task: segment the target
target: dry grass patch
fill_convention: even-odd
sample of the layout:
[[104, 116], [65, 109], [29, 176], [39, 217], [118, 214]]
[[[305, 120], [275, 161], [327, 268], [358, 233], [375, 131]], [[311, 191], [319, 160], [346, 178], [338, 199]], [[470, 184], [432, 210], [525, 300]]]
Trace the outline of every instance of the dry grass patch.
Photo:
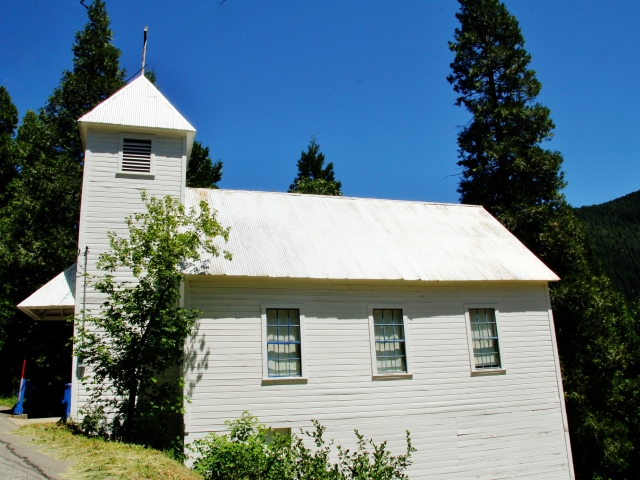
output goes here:
[[73, 427], [57, 424], [33, 424], [20, 427], [12, 433], [32, 438], [29, 443], [42, 446], [39, 451], [60, 460], [74, 461], [73, 465], [67, 470], [65, 476], [71, 480], [102, 479], [155, 479], [200, 480], [200, 476], [161, 452], [140, 446], [106, 441], [100, 438], [90, 438], [74, 431]]

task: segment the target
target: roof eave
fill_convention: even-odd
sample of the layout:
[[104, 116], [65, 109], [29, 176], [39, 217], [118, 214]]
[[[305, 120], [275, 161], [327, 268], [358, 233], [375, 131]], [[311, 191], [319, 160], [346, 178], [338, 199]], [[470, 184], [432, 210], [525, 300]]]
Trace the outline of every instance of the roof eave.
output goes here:
[[41, 320], [41, 317], [37, 315], [37, 313], [30, 308], [29, 307], [25, 307], [18, 305], [17, 307], [20, 311], [24, 313], [30, 317], [34, 320], [38, 321]]
[[99, 128], [117, 131], [121, 131], [126, 128], [131, 133], [140, 133], [154, 135], [162, 134], [174, 136], [182, 134], [186, 134], [187, 140], [187, 158], [190, 158], [192, 148], [196, 133], [196, 129], [177, 129], [167, 128], [147, 127], [132, 125], [109, 123], [104, 123], [78, 120], [78, 124], [83, 148], [86, 150], [86, 139], [89, 128]]

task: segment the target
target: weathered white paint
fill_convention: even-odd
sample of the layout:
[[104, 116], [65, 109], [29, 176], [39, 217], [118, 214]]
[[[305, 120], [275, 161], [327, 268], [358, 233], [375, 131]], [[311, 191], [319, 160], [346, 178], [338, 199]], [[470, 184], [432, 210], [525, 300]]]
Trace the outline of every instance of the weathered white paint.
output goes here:
[[219, 212], [221, 225], [232, 227], [229, 244], [219, 244], [235, 256], [233, 263], [205, 253], [205, 271], [210, 274], [239, 276], [390, 280], [455, 281], [559, 280], [548, 268], [492, 216], [479, 206], [310, 195], [187, 188], [187, 207], [197, 207], [203, 200]]
[[[311, 419], [317, 419], [328, 428], [326, 436], [346, 446], [354, 446], [353, 428], [378, 441], [387, 440], [394, 453], [403, 451], [405, 430], [410, 430], [417, 450], [410, 472], [411, 478], [571, 478], [570, 453], [563, 426], [563, 405], [545, 282], [522, 282], [390, 282], [247, 278], [215, 276], [190, 276], [186, 283], [186, 306], [204, 312], [187, 351], [188, 394], [192, 401], [185, 419], [189, 441], [204, 437], [208, 431], [225, 431], [224, 420], [238, 417], [246, 409], [273, 428], [309, 428]], [[263, 382], [263, 348], [261, 303], [283, 307], [304, 304], [306, 331], [302, 347], [306, 354], [307, 383], [269, 385]], [[368, 305], [400, 304], [406, 317], [413, 378], [384, 381], [373, 380]], [[501, 375], [471, 376], [464, 304], [494, 304], [500, 309], [500, 341], [507, 372]]]

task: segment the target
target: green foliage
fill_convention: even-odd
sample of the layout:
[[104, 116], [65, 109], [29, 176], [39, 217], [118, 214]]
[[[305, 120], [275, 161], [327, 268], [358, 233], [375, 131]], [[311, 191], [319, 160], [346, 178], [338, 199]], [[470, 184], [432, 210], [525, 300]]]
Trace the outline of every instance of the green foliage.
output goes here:
[[273, 478], [267, 474], [274, 463], [268, 457], [269, 447], [266, 443], [266, 430], [264, 426], [258, 423], [258, 419], [244, 412], [240, 419], [226, 422], [230, 430], [229, 435], [219, 435], [212, 433], [206, 439], [196, 441], [189, 447], [199, 455], [192, 468], [206, 479], [235, 480]]
[[6, 187], [17, 174], [13, 139], [18, 122], [18, 112], [7, 90], [4, 86], [0, 86], [0, 206], [4, 205], [3, 198], [6, 191]]
[[313, 179], [305, 177], [301, 177], [294, 185], [295, 188], [290, 189], [290, 193], [312, 194], [319, 195], [325, 195], [340, 196], [343, 194], [340, 190], [339, 182], [335, 182], [322, 179]]
[[[8, 160], [3, 155], [0, 185], [0, 326], [0, 338], [7, 341], [0, 348], [0, 361], [3, 365], [3, 374], [0, 378], [0, 391], [11, 394], [17, 388], [22, 358], [26, 358], [30, 379], [36, 383], [53, 385], [68, 382], [71, 368], [70, 326], [62, 322], [46, 325], [32, 320], [17, 310], [15, 305], [76, 261], [83, 159], [83, 153], [76, 120], [124, 85], [124, 71], [119, 69], [118, 62], [120, 51], [111, 44], [112, 36], [104, 1], [94, 0], [87, 11], [89, 19], [83, 30], [77, 32], [73, 49], [73, 70], [64, 72], [60, 83], [48, 100], [44, 108], [37, 113], [27, 112], [10, 149], [12, 155]], [[5, 132], [11, 129], [17, 112], [7, 103], [8, 97], [0, 92], [0, 104]], [[6, 141], [11, 135], [4, 135], [2, 141]], [[8, 150], [0, 148], [0, 155]]]
[[194, 140], [191, 156], [189, 162], [186, 180], [188, 187], [197, 188], [218, 188], [217, 183], [222, 179], [222, 169], [223, 165], [220, 160], [213, 163], [210, 157], [209, 147], [203, 147], [200, 142]]
[[[14, 179], [18, 172], [15, 160], [15, 147], [14, 136], [18, 121], [18, 112], [6, 88], [3, 85], [0, 89], [0, 211], [5, 206], [7, 185]], [[0, 336], [0, 352], [5, 345], [8, 330], [11, 326], [13, 310], [11, 303], [12, 284], [0, 281], [0, 332], [5, 334]], [[6, 247], [0, 242], [0, 262], [7, 256]], [[8, 393], [6, 388], [0, 388], [0, 392]], [[0, 275], [4, 272], [0, 264]], [[0, 280], [6, 280], [3, 275]], [[3, 236], [0, 232], [0, 241]]]
[[110, 96], [124, 85], [126, 72], [120, 69], [119, 62], [121, 51], [112, 45], [113, 32], [110, 28], [110, 22], [104, 0], [94, 0], [87, 11], [89, 19], [83, 30], [76, 33], [75, 42], [72, 49], [74, 54], [73, 71], [64, 70], [60, 84], [49, 98], [42, 112], [44, 118], [50, 126], [55, 136], [54, 147], [65, 154], [70, 159], [82, 164], [84, 152], [76, 122], [80, 117]]
[[[77, 240], [77, 210], [80, 194], [79, 182], [81, 167], [74, 163], [69, 163], [63, 154], [58, 153], [52, 145], [53, 131], [34, 112], [28, 111], [19, 129], [16, 141], [17, 156], [20, 173], [7, 187], [7, 201], [0, 220], [2, 225], [3, 267], [8, 269], [7, 276], [20, 272], [22, 286], [32, 288], [45, 282], [75, 261]], [[32, 292], [23, 292], [26, 296]]]
[[473, 116], [472, 120], [458, 135], [460, 165], [463, 169], [459, 190], [463, 202], [483, 205], [497, 216], [525, 209], [532, 205], [563, 202], [559, 190], [565, 186], [560, 166], [563, 160], [559, 153], [542, 149], [539, 144], [543, 141], [551, 139], [554, 125], [549, 116], [549, 109], [537, 103], [533, 103], [541, 88], [541, 84], [535, 77], [535, 72], [527, 67], [532, 57], [524, 50], [524, 41], [516, 19], [507, 12], [505, 5], [495, 0], [461, 0], [461, 11], [455, 15], [462, 25], [455, 30], [455, 42], [450, 42], [449, 47], [456, 55], [451, 65], [453, 73], [447, 78], [459, 95], [455, 104], [465, 106]]
[[337, 446], [337, 463], [331, 463], [333, 441], [327, 444], [323, 437], [326, 429], [314, 420], [315, 430], [302, 432], [314, 443], [315, 448], [308, 448], [302, 438], [294, 434], [289, 438], [270, 431], [248, 412], [244, 412], [239, 419], [226, 422], [231, 432], [227, 435], [210, 434], [206, 439], [193, 442], [189, 448], [197, 454], [193, 469], [208, 480], [363, 480], [394, 480], [409, 479], [405, 472], [411, 464], [411, 454], [417, 450], [412, 447], [409, 432], [406, 433], [407, 449], [404, 455], [393, 456], [384, 442], [378, 445], [371, 440], [367, 440], [356, 430], [358, 448], [354, 451]]
[[2, 147], [5, 147], [14, 134], [18, 121], [18, 112], [5, 86], [0, 86], [0, 140]]
[[144, 74], [145, 78], [151, 82], [154, 86], [158, 87], [156, 83], [157, 82], [157, 78], [156, 74], [154, 70], [149, 68], [145, 68]]
[[541, 142], [551, 139], [554, 126], [549, 116], [549, 110], [535, 101], [542, 86], [528, 66], [532, 57], [524, 50], [524, 41], [517, 21], [498, 0], [460, 0], [461, 8], [457, 16], [460, 24], [449, 47], [456, 54], [449, 79], [458, 95], [457, 104], [465, 106], [473, 118], [458, 134], [459, 156], [462, 175], [459, 187], [462, 202], [482, 205], [495, 216], [563, 280], [551, 286], [551, 298], [555, 321], [575, 467], [578, 478], [629, 478], [640, 468], [639, 433], [638, 425], [640, 389], [638, 365], [640, 360], [638, 315], [630, 313], [622, 297], [613, 289], [589, 243], [584, 225], [577, 219], [560, 190], [565, 186], [561, 153], [542, 149]]
[[332, 162], [330, 162], [324, 167], [325, 156], [319, 151], [320, 145], [316, 143], [315, 136], [312, 136], [307, 151], [302, 151], [301, 156], [297, 163], [298, 170], [298, 174], [289, 188], [289, 193], [319, 194], [326, 195], [341, 195], [341, 182], [335, 180], [335, 176]]
[[[90, 368], [91, 375], [86, 379], [92, 392], [93, 408], [116, 413], [110, 432], [116, 438], [155, 444], [166, 427], [165, 418], [182, 414], [182, 378], [170, 375], [170, 369], [179, 366], [182, 362], [184, 342], [195, 324], [199, 312], [178, 307], [183, 270], [197, 271], [201, 249], [215, 256], [221, 254], [213, 242], [216, 237], [228, 240], [229, 229], [222, 228], [216, 220], [216, 211], [211, 212], [206, 202], [200, 202], [199, 211], [192, 209], [188, 213], [179, 201], [168, 196], [161, 200], [148, 196], [143, 192], [142, 197], [148, 211], [127, 218], [128, 237], [120, 237], [113, 232], [109, 233], [110, 251], [100, 254], [98, 265], [106, 274], [91, 281], [93, 289], [107, 296], [99, 315], [88, 316], [83, 324], [80, 316], [76, 319], [77, 335], [75, 352]], [[119, 281], [116, 272], [131, 272], [134, 278], [130, 281]], [[224, 251], [225, 258], [231, 259], [229, 252]]]
[[373, 479], [385, 480], [406, 479], [410, 478], [404, 473], [411, 464], [410, 457], [417, 450], [412, 446], [409, 431], [406, 432], [407, 451], [405, 455], [393, 456], [387, 448], [386, 441], [376, 446], [372, 439], [367, 440], [355, 429], [358, 447], [357, 451], [351, 452], [347, 450], [340, 449], [340, 461], [343, 478], [356, 480]]
[[0, 298], [0, 339], [0, 360], [6, 365], [0, 386], [4, 393], [14, 392], [17, 387], [22, 358], [27, 358], [29, 377], [34, 383], [51, 385], [67, 383], [71, 363], [68, 342], [72, 334], [70, 326], [61, 321], [50, 324], [34, 321], [17, 311], [15, 305], [75, 261], [77, 244], [77, 207], [80, 193], [79, 166], [52, 147], [53, 133], [41, 117], [30, 111], [25, 116], [14, 143], [13, 150], [17, 174], [5, 188], [3, 204], [0, 208]]
[[0, 398], [0, 407], [5, 407], [12, 408], [16, 405], [18, 397], [14, 395], [15, 396], [1, 397]]
[[[70, 380], [72, 327], [62, 322], [46, 323], [33, 321], [14, 307], [56, 275], [76, 261], [83, 164], [83, 152], [76, 120], [124, 86], [125, 71], [119, 67], [120, 51], [111, 43], [113, 37], [104, 0], [94, 0], [88, 10], [88, 21], [82, 30], [76, 33], [73, 49], [73, 70], [63, 72], [60, 84], [49, 98], [44, 108], [37, 112], [27, 111], [15, 136], [18, 113], [5, 88], [0, 86], [0, 362], [3, 366], [3, 373], [0, 377], [0, 394], [11, 395], [17, 389], [22, 359], [26, 357], [29, 378], [36, 384], [60, 385]], [[147, 68], [144, 75], [155, 83], [155, 73]]]
[[592, 243], [596, 254], [601, 261], [605, 272], [611, 279], [615, 287], [624, 294], [628, 302], [632, 302], [640, 297], [640, 190], [617, 199], [599, 205], [587, 206], [575, 209], [575, 215], [586, 224], [588, 235]]

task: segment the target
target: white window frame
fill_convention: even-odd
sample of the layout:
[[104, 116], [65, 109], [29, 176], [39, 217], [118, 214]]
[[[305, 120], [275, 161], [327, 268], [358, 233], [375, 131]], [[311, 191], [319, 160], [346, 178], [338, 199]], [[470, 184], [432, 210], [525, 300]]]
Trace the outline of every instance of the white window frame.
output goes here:
[[[275, 384], [303, 384], [308, 382], [307, 371], [306, 352], [307, 348], [305, 322], [304, 303], [283, 301], [284, 302], [271, 302], [261, 303], [261, 324], [262, 336], [261, 340], [262, 362], [262, 385]], [[289, 377], [269, 377], [268, 372], [267, 328], [267, 309], [295, 309], [299, 310], [300, 320], [300, 337], [301, 359], [301, 376]]]
[[[369, 325], [372, 376], [372, 380], [389, 380], [412, 379], [413, 375], [410, 348], [410, 335], [409, 318], [406, 313], [406, 304], [390, 303], [374, 303], [367, 304]], [[374, 309], [401, 309], [403, 318], [404, 343], [405, 347], [405, 356], [407, 371], [395, 373], [377, 373], [377, 364], [374, 321], [373, 312]]]
[[[506, 361], [503, 350], [504, 339], [502, 334], [499, 305], [496, 303], [470, 303], [464, 305], [464, 315], [467, 334], [470, 364], [470, 370], [471, 376], [477, 376], [494, 375], [507, 374]], [[476, 369], [473, 345], [473, 334], [471, 329], [469, 309], [493, 309], [496, 322], [496, 326], [498, 341], [498, 351], [500, 358], [500, 367], [480, 369]]]
[[[132, 177], [155, 178], [155, 165], [156, 137], [153, 135], [120, 133], [117, 172], [117, 177]], [[125, 138], [130, 139], [151, 140], [151, 149], [150, 172], [123, 172], [122, 168], [123, 146]]]

